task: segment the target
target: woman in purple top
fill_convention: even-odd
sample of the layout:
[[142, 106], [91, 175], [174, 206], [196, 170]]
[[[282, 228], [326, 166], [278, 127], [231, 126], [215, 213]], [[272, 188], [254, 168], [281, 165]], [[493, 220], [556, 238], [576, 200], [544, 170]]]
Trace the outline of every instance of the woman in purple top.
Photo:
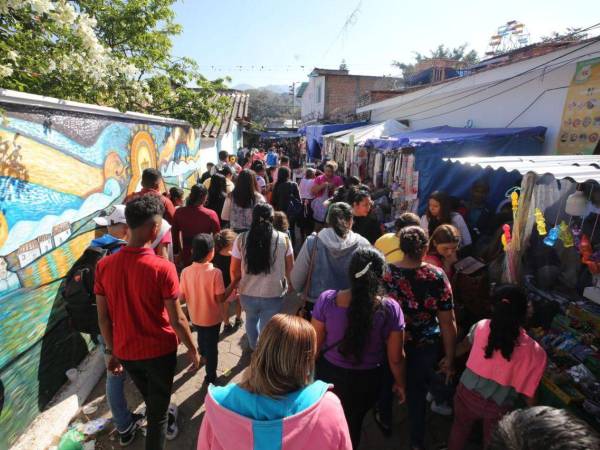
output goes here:
[[334, 384], [333, 391], [341, 400], [354, 448], [358, 448], [364, 416], [376, 402], [379, 392], [383, 365], [387, 359], [395, 381], [394, 390], [402, 403], [405, 397], [404, 342], [404, 319], [399, 304], [394, 300], [379, 296], [379, 287], [384, 273], [385, 263], [383, 256], [373, 248], [365, 247], [357, 250], [353, 256], [349, 267], [350, 289], [337, 291], [329, 290], [322, 293], [313, 310], [312, 323], [317, 333], [317, 344], [321, 354], [316, 371], [316, 378]]

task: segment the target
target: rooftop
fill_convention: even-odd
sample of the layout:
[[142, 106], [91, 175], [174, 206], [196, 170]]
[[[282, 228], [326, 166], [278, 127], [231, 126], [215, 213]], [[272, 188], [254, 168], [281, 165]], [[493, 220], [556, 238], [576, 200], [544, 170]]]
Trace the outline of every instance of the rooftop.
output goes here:
[[231, 103], [229, 108], [224, 112], [216, 115], [214, 120], [202, 126], [199, 131], [201, 137], [207, 138], [216, 138], [232, 131], [234, 122], [244, 120], [248, 117], [249, 94], [235, 90], [220, 91], [213, 99], [213, 101], [223, 96], [227, 96]]

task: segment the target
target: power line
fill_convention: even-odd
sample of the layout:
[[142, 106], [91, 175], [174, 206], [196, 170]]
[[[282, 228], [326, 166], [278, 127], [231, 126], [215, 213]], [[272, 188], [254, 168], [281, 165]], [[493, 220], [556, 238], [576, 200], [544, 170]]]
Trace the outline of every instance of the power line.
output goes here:
[[551, 91], [564, 89], [569, 87], [568, 84], [567, 86], [563, 86], [554, 88], [549, 88], [540, 93], [533, 101], [514, 118], [504, 127], [507, 128], [511, 125], [526, 112], [542, 97], [548, 92]]

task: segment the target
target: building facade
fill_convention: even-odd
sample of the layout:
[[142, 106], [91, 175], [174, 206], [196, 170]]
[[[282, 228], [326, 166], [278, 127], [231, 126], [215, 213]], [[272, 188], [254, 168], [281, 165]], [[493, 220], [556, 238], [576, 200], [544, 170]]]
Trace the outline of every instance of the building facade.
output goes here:
[[396, 90], [402, 88], [402, 80], [397, 78], [360, 75], [351, 75], [348, 70], [333, 70], [316, 68], [311, 72], [307, 85], [302, 86], [297, 95], [301, 100], [301, 120], [303, 124], [308, 124], [320, 122], [342, 122], [356, 119], [356, 110], [363, 95], [371, 91]]

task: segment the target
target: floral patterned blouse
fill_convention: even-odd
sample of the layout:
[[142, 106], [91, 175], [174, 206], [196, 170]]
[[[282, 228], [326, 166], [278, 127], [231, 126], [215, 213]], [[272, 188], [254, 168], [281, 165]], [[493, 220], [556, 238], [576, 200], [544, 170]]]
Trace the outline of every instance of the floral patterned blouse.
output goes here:
[[384, 287], [390, 296], [399, 302], [405, 317], [407, 336], [407, 342], [418, 346], [435, 343], [439, 339], [440, 329], [437, 315], [437, 311], [449, 311], [453, 309], [453, 296], [449, 280], [442, 269], [429, 264], [424, 264], [416, 269], [406, 269], [390, 264], [384, 276]]

